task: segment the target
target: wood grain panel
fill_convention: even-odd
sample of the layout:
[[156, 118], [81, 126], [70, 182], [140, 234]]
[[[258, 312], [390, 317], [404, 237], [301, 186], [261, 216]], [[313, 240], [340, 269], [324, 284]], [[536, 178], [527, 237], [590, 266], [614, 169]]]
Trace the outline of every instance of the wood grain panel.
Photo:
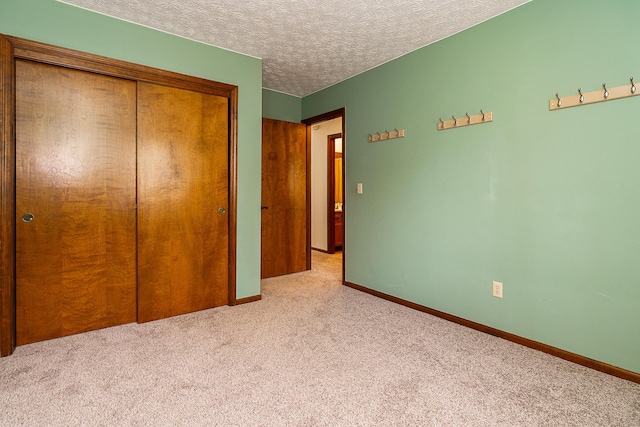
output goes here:
[[229, 200], [228, 167], [229, 110], [228, 100], [222, 97], [146, 83], [138, 83], [138, 321], [143, 322], [228, 304], [228, 261]]
[[15, 116], [14, 67], [12, 47], [7, 39], [0, 35], [0, 165], [0, 195], [1, 199], [0, 208], [0, 348], [0, 356], [10, 355], [15, 347], [15, 149], [14, 132]]
[[[65, 68], [19, 60], [16, 64], [16, 288], [17, 345], [135, 321], [136, 311], [136, 218], [135, 214], [136, 86], [134, 82]], [[30, 224], [20, 220], [24, 213], [32, 213], [35, 218]]]
[[261, 258], [261, 278], [271, 277], [303, 271], [309, 268], [307, 261], [309, 249], [307, 211], [308, 198], [307, 187], [307, 132], [306, 125], [263, 118], [262, 173], [262, 201]]
[[0, 35], [0, 83], [2, 91], [0, 101], [2, 120], [0, 124], [0, 157], [2, 161], [1, 177], [2, 217], [0, 243], [0, 273], [3, 277], [0, 281], [0, 355], [10, 355], [15, 345], [16, 324], [15, 319], [15, 249], [16, 229], [15, 194], [16, 186], [14, 125], [15, 121], [15, 100], [14, 59], [22, 59], [110, 76], [123, 78], [134, 81], [142, 81], [222, 96], [228, 98], [230, 103], [229, 124], [230, 137], [228, 142], [230, 150], [229, 193], [229, 247], [228, 284], [230, 304], [250, 302], [260, 295], [236, 301], [235, 288], [236, 258], [235, 259], [236, 239], [237, 143], [237, 102], [238, 88], [234, 86], [147, 67], [113, 59], [14, 37]]
[[85, 71], [142, 82], [161, 84], [230, 98], [234, 96], [233, 92], [237, 90], [237, 86], [230, 85], [200, 78], [154, 68], [79, 51], [20, 38], [7, 36], [13, 47], [17, 58], [26, 59], [37, 62]]

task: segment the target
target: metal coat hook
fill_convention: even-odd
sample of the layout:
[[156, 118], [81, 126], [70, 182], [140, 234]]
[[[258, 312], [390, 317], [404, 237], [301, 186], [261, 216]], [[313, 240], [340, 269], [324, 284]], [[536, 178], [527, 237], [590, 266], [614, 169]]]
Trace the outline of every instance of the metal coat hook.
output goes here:
[[562, 101], [559, 97], [558, 92], [556, 92], [557, 104], [558, 107], [561, 107], [562, 105]]
[[471, 124], [471, 117], [467, 114], [469, 113], [465, 113], [465, 115], [467, 118], [467, 123], [470, 124]]
[[486, 116], [482, 109], [480, 111], [482, 115], [482, 121], [484, 122], [486, 120]]
[[454, 126], [457, 126], [457, 120], [453, 114], [452, 117], [452, 118], [454, 122]]
[[445, 126], [445, 125], [444, 121], [440, 118], [439, 117], [440, 126], [443, 130]]
[[580, 103], [583, 103], [585, 98], [584, 97], [584, 96], [581, 91], [581, 88], [579, 88], [578, 91], [580, 95], [579, 100]]
[[609, 96], [609, 92], [606, 87], [606, 83], [603, 83], [602, 86], [604, 90], [604, 94], [603, 94], [605, 99], [607, 99]]
[[636, 90], [636, 87], [633, 81], [634, 80], [633, 77], [630, 77], [631, 86], [630, 90], [632, 94], [635, 94]]

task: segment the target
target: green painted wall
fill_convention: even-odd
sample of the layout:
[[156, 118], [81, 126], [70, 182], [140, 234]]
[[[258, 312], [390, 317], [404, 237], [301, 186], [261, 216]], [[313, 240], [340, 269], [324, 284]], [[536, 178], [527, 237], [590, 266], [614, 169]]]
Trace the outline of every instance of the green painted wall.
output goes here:
[[261, 173], [261, 127], [262, 65], [260, 60], [142, 27], [60, 3], [54, 0], [0, 0], [0, 33], [21, 37], [177, 72], [239, 86], [238, 173], [237, 285], [237, 298], [260, 294], [260, 211]]
[[[636, 0], [536, 0], [477, 26], [303, 99], [303, 118], [346, 107], [347, 228], [346, 279], [351, 282], [623, 368], [640, 373], [640, 97], [550, 112], [547, 104], [556, 92], [567, 95], [600, 89], [603, 81], [610, 87], [625, 85], [634, 74], [640, 82], [640, 59], [633, 42], [640, 39]], [[438, 132], [437, 119], [476, 113], [481, 109], [495, 113], [494, 123]], [[406, 138], [387, 142], [367, 143], [367, 134], [395, 128], [406, 129]], [[504, 300], [491, 297], [491, 280], [504, 281]], [[364, 183], [364, 194], [356, 195], [357, 182]]]
[[266, 89], [263, 89], [262, 94], [262, 113], [263, 117], [278, 120], [298, 123], [301, 121], [302, 99], [298, 97]]

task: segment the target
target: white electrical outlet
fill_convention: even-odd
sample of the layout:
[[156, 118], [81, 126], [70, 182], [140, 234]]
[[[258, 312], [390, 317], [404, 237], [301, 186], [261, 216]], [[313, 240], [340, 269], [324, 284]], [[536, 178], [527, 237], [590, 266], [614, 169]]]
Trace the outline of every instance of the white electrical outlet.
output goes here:
[[495, 297], [499, 298], [503, 298], [503, 283], [494, 281], [492, 283], [492, 295]]
[[357, 194], [363, 194], [363, 184], [361, 183], [357, 183]]

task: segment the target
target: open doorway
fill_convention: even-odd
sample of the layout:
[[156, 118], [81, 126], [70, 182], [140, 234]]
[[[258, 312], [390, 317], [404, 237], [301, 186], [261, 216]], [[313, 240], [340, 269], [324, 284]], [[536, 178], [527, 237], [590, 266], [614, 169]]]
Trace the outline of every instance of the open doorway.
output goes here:
[[345, 162], [346, 154], [345, 121], [345, 109], [340, 109], [304, 120], [303, 123], [307, 125], [310, 150], [311, 178], [310, 192], [309, 219], [311, 235], [310, 242], [311, 249], [317, 251], [335, 255], [341, 257], [342, 267], [342, 280], [344, 284], [345, 274], [344, 262], [346, 250], [345, 236], [347, 212], [344, 188], [345, 184]]
[[344, 239], [344, 200], [343, 196], [344, 192], [343, 167], [343, 144], [342, 133], [334, 134], [328, 136], [327, 151], [327, 204], [328, 209], [327, 214], [327, 252], [333, 254], [338, 250], [342, 250]]

